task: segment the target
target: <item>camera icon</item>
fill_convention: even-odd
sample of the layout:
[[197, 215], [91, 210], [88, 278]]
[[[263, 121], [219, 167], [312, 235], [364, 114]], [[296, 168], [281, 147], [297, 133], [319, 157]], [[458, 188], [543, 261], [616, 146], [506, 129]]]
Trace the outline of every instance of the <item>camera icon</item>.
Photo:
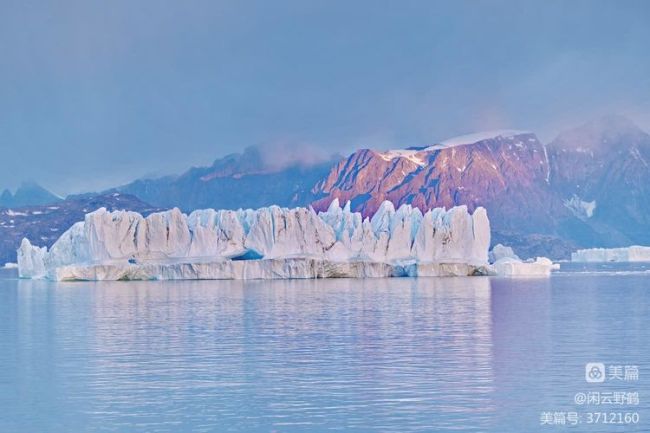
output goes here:
[[600, 383], [604, 382], [606, 377], [605, 370], [605, 365], [602, 363], [587, 363], [585, 367], [585, 378], [588, 383]]

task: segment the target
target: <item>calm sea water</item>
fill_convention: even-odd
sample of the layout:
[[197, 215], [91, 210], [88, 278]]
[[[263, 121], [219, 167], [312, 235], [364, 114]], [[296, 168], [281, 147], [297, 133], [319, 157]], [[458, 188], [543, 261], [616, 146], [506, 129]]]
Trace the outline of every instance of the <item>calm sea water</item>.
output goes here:
[[[106, 431], [145, 432], [276, 432], [331, 431], [434, 432], [455, 431], [512, 433], [557, 431], [596, 432], [649, 432], [650, 424], [650, 274], [642, 272], [587, 273], [579, 267], [546, 280], [511, 280], [485, 277], [366, 280], [51, 283], [0, 279], [0, 432], [83, 432]], [[632, 426], [580, 424], [573, 427], [541, 426], [542, 412], [612, 412], [639, 412], [640, 422]], [[585, 382], [586, 362], [639, 367], [639, 381]], [[638, 406], [579, 406], [573, 402], [576, 392], [639, 392]]]

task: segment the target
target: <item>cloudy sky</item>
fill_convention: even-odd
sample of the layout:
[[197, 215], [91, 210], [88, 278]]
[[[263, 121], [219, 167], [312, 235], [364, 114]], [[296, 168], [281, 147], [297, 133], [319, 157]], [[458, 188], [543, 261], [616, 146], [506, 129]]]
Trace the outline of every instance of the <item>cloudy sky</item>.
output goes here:
[[23, 180], [34, 180], [61, 194], [110, 187], [147, 174], [180, 172], [192, 165], [206, 165], [216, 158], [254, 144], [281, 150], [300, 149], [304, 152], [347, 152], [360, 146], [382, 148], [422, 145], [472, 131], [499, 128], [530, 129], [549, 141], [558, 130], [605, 113], [627, 114], [641, 126], [650, 130], [650, 1], [477, 1], [268, 1], [60, 0], [54, 1], [0, 0], [0, 188], [14, 188]]

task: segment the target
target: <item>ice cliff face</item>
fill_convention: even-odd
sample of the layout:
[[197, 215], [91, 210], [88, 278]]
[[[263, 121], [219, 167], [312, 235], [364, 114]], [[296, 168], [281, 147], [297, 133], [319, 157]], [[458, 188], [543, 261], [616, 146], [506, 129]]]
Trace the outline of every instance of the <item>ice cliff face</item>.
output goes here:
[[[383, 202], [371, 219], [363, 219], [360, 213], [352, 212], [348, 203], [343, 209], [335, 199], [325, 212], [317, 213], [311, 209], [301, 208], [290, 209], [272, 206], [255, 210], [199, 210], [186, 215], [175, 209], [143, 216], [135, 212], [121, 211], [109, 212], [102, 208], [86, 215], [84, 221], [76, 223], [57, 240], [49, 250], [31, 245], [27, 239], [23, 241], [17, 253], [20, 277], [66, 279], [58, 270], [81, 266], [117, 266], [168, 265], [265, 260], [277, 267], [278, 260], [302, 258], [330, 263], [360, 262], [379, 263], [463, 264], [475, 266], [487, 265], [487, 253], [490, 241], [490, 227], [486, 211], [479, 207], [471, 215], [463, 205], [449, 210], [435, 208], [424, 213], [406, 204], [396, 210], [390, 202]], [[321, 276], [321, 270], [307, 272], [304, 277]], [[237, 277], [239, 271], [230, 271], [230, 277]], [[366, 271], [354, 272], [365, 276]], [[255, 278], [254, 272], [247, 277]]]

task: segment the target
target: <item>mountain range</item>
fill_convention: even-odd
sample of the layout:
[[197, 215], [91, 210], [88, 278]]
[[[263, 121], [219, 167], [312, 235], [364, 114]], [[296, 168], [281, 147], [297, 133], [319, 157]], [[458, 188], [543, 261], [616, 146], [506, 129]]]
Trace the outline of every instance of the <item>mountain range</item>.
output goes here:
[[[520, 256], [546, 255], [555, 259], [568, 258], [572, 250], [583, 247], [608, 247], [650, 243], [650, 136], [626, 118], [618, 116], [607, 116], [564, 132], [548, 144], [543, 144], [533, 132], [513, 130], [489, 131], [457, 137], [431, 145], [392, 150], [360, 149], [346, 157], [334, 156], [308, 162], [295, 161], [284, 165], [271, 164], [259, 149], [253, 147], [217, 160], [209, 167], [193, 167], [181, 175], [140, 180], [91, 196], [98, 208], [106, 200], [111, 206], [142, 211], [176, 206], [185, 211], [201, 208], [256, 208], [273, 204], [290, 207], [310, 205], [322, 211], [336, 198], [343, 204], [349, 200], [351, 209], [370, 217], [384, 199], [398, 205], [408, 203], [423, 209], [442, 206], [466, 205], [471, 211], [479, 205], [487, 208], [493, 231], [493, 241], [511, 245]], [[72, 197], [56, 204], [60, 209], [71, 205], [71, 217], [81, 219], [79, 197]], [[65, 222], [51, 223], [42, 216], [34, 225], [63, 229]], [[13, 248], [17, 234], [11, 242], [3, 240], [3, 249]], [[129, 197], [117, 203], [110, 197]], [[51, 236], [41, 241], [51, 245]], [[10, 257], [9, 253], [0, 253], [0, 257]]]
[[603, 246], [610, 247], [637, 244], [650, 245], [650, 136], [626, 118], [610, 116], [562, 133], [547, 146], [551, 170], [551, 186], [554, 193], [582, 224], [572, 224], [561, 234], [581, 246]]
[[215, 161], [210, 167], [194, 167], [179, 176], [168, 176], [155, 179], [141, 179], [106, 192], [116, 191], [133, 195], [144, 201], [160, 207], [177, 207], [188, 212], [196, 209], [209, 208], [222, 209], [255, 208], [273, 205], [288, 206], [299, 206], [309, 204], [313, 197], [311, 189], [320, 179], [327, 175], [330, 168], [342, 158], [336, 155], [307, 163], [295, 161], [282, 165], [271, 163], [258, 147], [248, 147], [240, 154], [231, 154]]
[[0, 195], [0, 208], [19, 207], [24, 206], [50, 204], [63, 200], [62, 198], [50, 192], [36, 183], [34, 182], [23, 182], [14, 193], [7, 189], [4, 190]]

